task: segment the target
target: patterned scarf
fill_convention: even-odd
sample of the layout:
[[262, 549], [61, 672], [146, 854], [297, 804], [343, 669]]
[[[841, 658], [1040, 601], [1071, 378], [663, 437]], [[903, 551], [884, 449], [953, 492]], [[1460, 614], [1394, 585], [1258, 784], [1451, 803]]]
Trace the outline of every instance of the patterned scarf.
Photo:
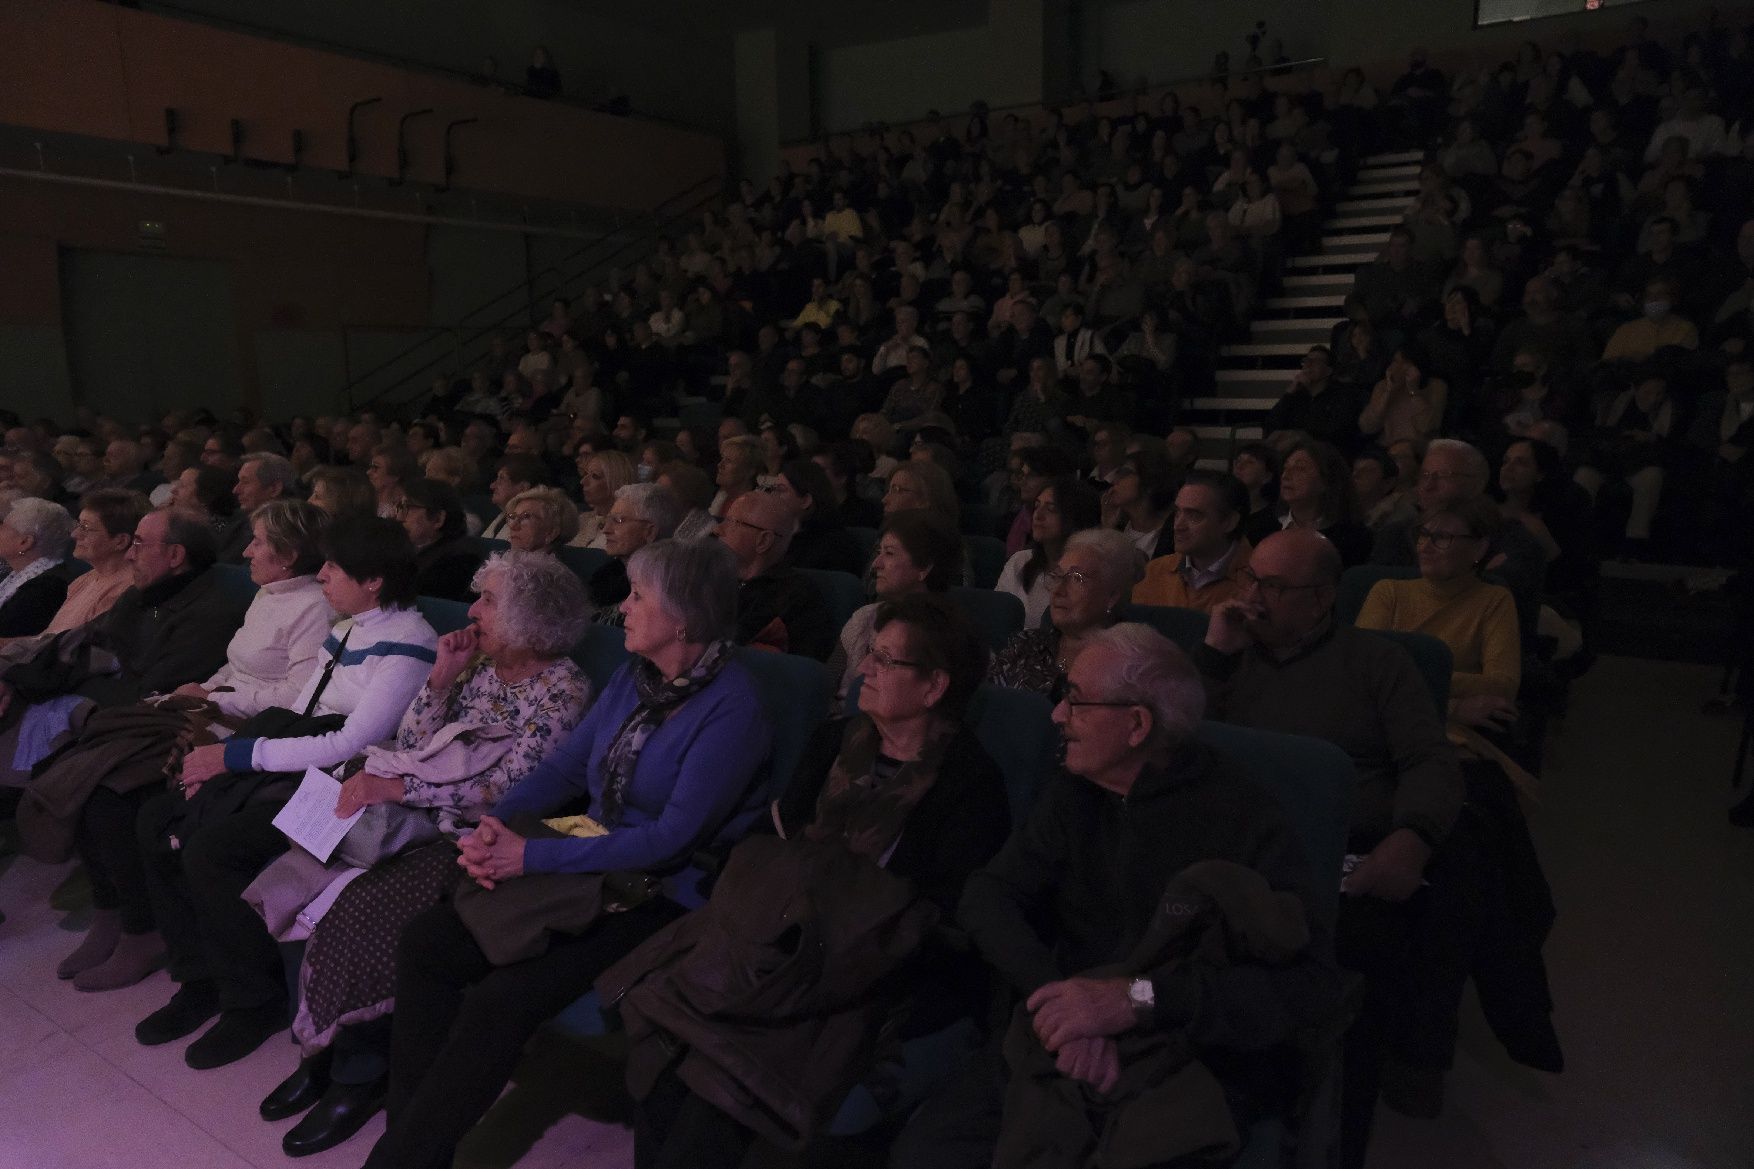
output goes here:
[[24, 584], [58, 567], [65, 560], [46, 557], [39, 557], [23, 568], [10, 573], [0, 581], [0, 605], [10, 601]]
[[730, 657], [734, 645], [729, 640], [710, 643], [691, 671], [669, 682], [648, 659], [636, 656], [633, 660], [634, 679], [639, 701], [621, 725], [608, 747], [603, 766], [604, 782], [599, 821], [609, 828], [619, 826], [624, 809], [626, 792], [632, 781], [639, 757], [648, 739], [661, 726], [669, 712], [712, 683]]
[[937, 720], [918, 761], [901, 762], [899, 769], [884, 780], [875, 775], [881, 738], [871, 717], [861, 714], [849, 719], [840, 750], [818, 799], [815, 816], [804, 835], [813, 840], [839, 839], [853, 852], [879, 863], [900, 836], [908, 816], [935, 784], [946, 749], [959, 728], [948, 720]]

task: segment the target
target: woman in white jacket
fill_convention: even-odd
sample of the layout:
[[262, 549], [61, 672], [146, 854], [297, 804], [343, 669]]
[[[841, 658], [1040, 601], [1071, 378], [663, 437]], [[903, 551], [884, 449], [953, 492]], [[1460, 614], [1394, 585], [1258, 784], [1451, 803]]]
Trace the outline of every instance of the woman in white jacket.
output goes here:
[[[414, 548], [402, 524], [377, 517], [351, 516], [334, 519], [323, 541], [326, 560], [318, 576], [325, 596], [343, 618], [324, 642], [320, 660], [288, 708], [296, 714], [341, 716], [337, 729], [292, 737], [233, 736], [220, 745], [197, 748], [183, 758], [182, 789], [189, 800], [220, 775], [244, 776], [331, 768], [390, 738], [436, 660], [437, 635], [414, 606], [416, 573]], [[221, 1067], [243, 1057], [288, 1024], [287, 992], [279, 950], [241, 894], [258, 872], [290, 845], [272, 822], [292, 791], [256, 784], [245, 807], [209, 816], [180, 839], [180, 849], [146, 869], [174, 979], [182, 985], [170, 1002], [135, 1028], [138, 1041], [150, 1046], [185, 1037], [218, 1012], [221, 1020], [185, 1051], [185, 1062], [198, 1069]], [[141, 823], [154, 823], [161, 811], [148, 804]]]
[[[272, 706], [289, 706], [315, 667], [334, 614], [316, 577], [323, 560], [320, 541], [329, 518], [319, 508], [301, 501], [275, 501], [259, 507], [251, 516], [253, 538], [244, 553], [257, 593], [227, 650], [226, 664], [208, 680], [180, 687], [176, 695], [210, 700], [225, 720], [242, 720]], [[142, 804], [157, 792], [152, 786], [119, 793], [100, 783], [87, 801], [79, 824], [78, 847], [91, 881], [95, 913], [84, 940], [57, 968], [57, 975], [88, 991], [115, 989], [139, 981], [162, 960], [163, 948], [148, 895], [134, 825]]]

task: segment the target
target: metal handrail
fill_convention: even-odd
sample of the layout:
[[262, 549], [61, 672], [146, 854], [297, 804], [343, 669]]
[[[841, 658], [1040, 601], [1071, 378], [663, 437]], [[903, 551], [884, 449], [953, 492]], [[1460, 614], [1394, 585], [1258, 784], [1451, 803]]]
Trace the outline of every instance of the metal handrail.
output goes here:
[[[585, 277], [646, 242], [643, 234], [621, 240], [616, 248], [567, 274], [566, 269], [595, 247], [615, 243], [614, 237], [605, 237], [562, 258], [560, 262], [529, 274], [514, 287], [464, 314], [456, 325], [435, 327], [429, 335], [367, 371], [350, 379], [343, 389], [351, 411], [378, 403], [449, 359], [460, 367], [464, 350], [508, 325], [521, 315], [527, 316], [537, 301], [526, 290], [552, 277], [559, 281], [549, 296], [561, 295]], [[436, 355], [396, 376], [394, 382], [361, 401], [353, 399], [353, 391], [362, 383], [415, 355], [420, 349], [436, 341], [449, 341], [448, 352]], [[676, 223], [684, 220], [722, 195], [722, 187], [705, 193], [667, 218], [653, 223], [649, 231], [655, 236]], [[525, 298], [503, 314], [487, 323], [472, 325], [465, 323], [520, 290], [525, 290]], [[702, 187], [699, 182], [658, 205], [663, 206]]]
[[[433, 326], [428, 334], [370, 368], [350, 378], [342, 390], [351, 399], [352, 390], [362, 382], [405, 360], [421, 348], [445, 336], [450, 329], [464, 325], [469, 319], [487, 311], [506, 298], [527, 290], [536, 277], [555, 269], [551, 268], [521, 277], [515, 284], [460, 315], [455, 326]], [[676, 216], [660, 219], [663, 209], [711, 184], [722, 183], [722, 175], [709, 175], [659, 202], [650, 213], [655, 231], [675, 222]], [[557, 261], [557, 265], [570, 266], [592, 250], [614, 242], [614, 233], [625, 229], [617, 225], [609, 235], [586, 242]], [[698, 199], [685, 210], [692, 211], [702, 200]], [[515, 310], [500, 321], [501, 325], [516, 314]], [[527, 308], [530, 302], [526, 300], [521, 307]], [[715, 191], [708, 198], [717, 196]]]
[[[1131, 99], [1147, 93], [1166, 91], [1178, 86], [1217, 80], [1211, 73], [1202, 73], [1169, 80], [1148, 82], [1105, 99], [1086, 96], [1058, 101], [1034, 100], [987, 107], [983, 113], [988, 116], [1022, 110], [1049, 110], [1087, 103], [1098, 106]], [[781, 142], [781, 149], [820, 144], [833, 137], [882, 129], [886, 131], [916, 127], [932, 121], [974, 116], [972, 108], [944, 114], [935, 119], [928, 113], [912, 119], [898, 122], [871, 121], [857, 126], [822, 130], [806, 137]], [[1329, 58], [1321, 56], [1249, 69], [1235, 70], [1225, 75], [1225, 80], [1256, 75], [1272, 75], [1304, 70], [1329, 63]]]

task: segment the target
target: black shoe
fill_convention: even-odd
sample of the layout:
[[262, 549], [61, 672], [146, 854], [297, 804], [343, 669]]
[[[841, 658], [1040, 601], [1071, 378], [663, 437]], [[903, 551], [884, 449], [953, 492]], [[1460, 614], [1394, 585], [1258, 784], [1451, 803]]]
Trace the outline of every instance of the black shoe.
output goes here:
[[306, 1115], [283, 1136], [282, 1149], [290, 1158], [315, 1154], [337, 1146], [354, 1136], [364, 1124], [384, 1106], [387, 1084], [381, 1079], [362, 1085], [333, 1083]]
[[135, 1028], [136, 1040], [143, 1045], [156, 1046], [184, 1038], [197, 1030], [219, 1011], [217, 987], [210, 981], [202, 980], [182, 984], [168, 1004], [144, 1019]]
[[185, 1063], [195, 1070], [208, 1070], [226, 1066], [247, 1056], [268, 1039], [286, 1029], [288, 1022], [286, 1004], [276, 1002], [268, 1005], [222, 1012], [218, 1022], [191, 1045], [185, 1052]]
[[329, 1085], [330, 1049], [325, 1048], [317, 1054], [301, 1061], [296, 1070], [260, 1102], [259, 1113], [264, 1121], [275, 1122], [287, 1119], [307, 1110], [317, 1102]]

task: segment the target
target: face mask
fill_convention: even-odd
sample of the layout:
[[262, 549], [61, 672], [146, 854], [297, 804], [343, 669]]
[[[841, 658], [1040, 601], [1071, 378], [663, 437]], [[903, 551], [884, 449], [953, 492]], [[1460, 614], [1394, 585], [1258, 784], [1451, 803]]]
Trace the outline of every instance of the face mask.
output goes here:
[[646, 483], [652, 481], [655, 473], [654, 468], [642, 462], [636, 465], [635, 472], [637, 481], [641, 483]]
[[1670, 302], [1660, 301], [1648, 301], [1644, 303], [1643, 310], [1646, 317], [1653, 320], [1662, 318], [1668, 314], [1671, 308]]

